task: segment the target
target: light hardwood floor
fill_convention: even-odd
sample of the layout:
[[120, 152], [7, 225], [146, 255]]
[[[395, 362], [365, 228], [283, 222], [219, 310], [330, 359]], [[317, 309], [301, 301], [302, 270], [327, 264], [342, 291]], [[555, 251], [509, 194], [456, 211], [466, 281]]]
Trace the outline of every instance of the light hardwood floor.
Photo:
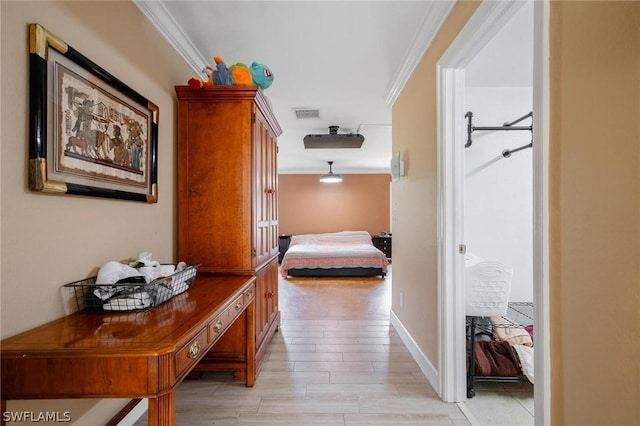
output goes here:
[[[292, 278], [280, 280], [280, 305], [282, 320], [280, 329], [271, 342], [263, 369], [253, 388], [247, 388], [224, 373], [206, 373], [201, 380], [186, 380], [178, 387], [176, 407], [177, 424], [181, 426], [220, 425], [228, 426], [253, 425], [473, 425], [456, 404], [445, 403], [440, 400], [389, 323], [392, 273], [385, 278], [332, 279]], [[479, 410], [484, 425], [495, 424]], [[135, 425], [144, 425], [147, 420], [143, 417]], [[528, 424], [519, 422], [509, 424]]]

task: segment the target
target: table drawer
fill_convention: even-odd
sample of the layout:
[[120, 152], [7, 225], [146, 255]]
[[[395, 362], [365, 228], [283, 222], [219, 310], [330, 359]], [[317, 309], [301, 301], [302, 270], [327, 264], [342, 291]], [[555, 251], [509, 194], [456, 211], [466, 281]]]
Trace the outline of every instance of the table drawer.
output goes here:
[[234, 320], [244, 308], [245, 304], [243, 300], [243, 295], [240, 295], [234, 299], [230, 305], [221, 313], [214, 318], [209, 324], [208, 331], [208, 343], [217, 340]]
[[184, 372], [189, 370], [197, 361], [205, 351], [207, 347], [207, 329], [203, 329], [192, 339], [179, 350], [176, 352], [176, 376], [179, 377]]
[[256, 287], [252, 286], [244, 292], [242, 296], [243, 301], [243, 305], [247, 305], [248, 304], [254, 299], [255, 295], [255, 288]]

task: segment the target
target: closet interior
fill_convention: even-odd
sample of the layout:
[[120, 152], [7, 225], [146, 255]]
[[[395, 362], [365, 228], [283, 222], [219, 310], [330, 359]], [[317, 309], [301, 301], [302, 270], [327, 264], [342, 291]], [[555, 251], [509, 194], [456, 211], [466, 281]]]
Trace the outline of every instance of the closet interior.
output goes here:
[[[467, 342], [467, 398], [473, 398], [476, 394], [476, 382], [533, 382], [533, 327], [534, 319], [532, 298], [522, 294], [522, 290], [512, 291], [514, 276], [518, 286], [522, 286], [524, 272], [522, 267], [513, 267], [514, 257], [509, 251], [526, 253], [518, 247], [520, 224], [516, 216], [530, 216], [531, 207], [526, 205], [517, 206], [518, 200], [513, 196], [522, 190], [531, 195], [531, 189], [527, 181], [511, 174], [513, 166], [506, 164], [515, 160], [510, 155], [533, 147], [533, 124], [523, 125], [523, 121], [534, 118], [532, 111], [503, 125], [478, 126], [473, 123], [474, 114], [471, 110], [465, 114], [467, 125], [466, 150], [481, 149], [481, 153], [468, 159], [466, 191], [471, 189], [472, 195], [468, 195], [465, 207], [467, 219], [476, 216], [484, 218], [468, 220], [465, 226], [465, 233], [469, 232], [468, 246], [474, 249], [465, 255], [466, 338]], [[485, 132], [475, 142], [481, 142], [474, 145], [474, 132]], [[510, 137], [511, 132], [529, 132], [516, 138]], [[487, 242], [487, 240], [498, 240], [502, 247]], [[502, 138], [495, 136], [502, 131], [510, 132]], [[520, 174], [526, 164], [516, 166]], [[530, 143], [522, 144], [523, 137], [528, 137]], [[497, 155], [496, 144], [504, 149]], [[520, 162], [528, 163], [525, 159], [520, 158]], [[498, 206], [495, 212], [491, 206]]]

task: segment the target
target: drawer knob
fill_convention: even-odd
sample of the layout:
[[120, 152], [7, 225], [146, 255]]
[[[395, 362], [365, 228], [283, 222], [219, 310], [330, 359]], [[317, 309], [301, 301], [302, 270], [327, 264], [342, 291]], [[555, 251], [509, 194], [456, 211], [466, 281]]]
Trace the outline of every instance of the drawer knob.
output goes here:
[[189, 349], [188, 354], [189, 358], [194, 359], [198, 354], [201, 348], [201, 347], [198, 341], [197, 340], [193, 342]]
[[235, 306], [236, 311], [240, 311], [241, 310], [243, 305], [242, 302], [243, 301], [238, 301]]
[[214, 327], [215, 331], [218, 332], [222, 329], [223, 325], [223, 322], [220, 320], [218, 320]]

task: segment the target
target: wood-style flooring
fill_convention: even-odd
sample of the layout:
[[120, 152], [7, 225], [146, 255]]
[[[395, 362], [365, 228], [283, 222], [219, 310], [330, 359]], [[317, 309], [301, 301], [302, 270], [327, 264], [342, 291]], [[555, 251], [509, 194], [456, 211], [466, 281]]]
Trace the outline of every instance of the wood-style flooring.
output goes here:
[[[443, 403], [429, 384], [395, 331], [390, 325], [391, 273], [384, 279], [379, 277], [350, 279], [340, 278], [298, 278], [280, 279], [280, 307], [282, 318], [280, 330], [272, 339], [264, 366], [253, 388], [246, 388], [243, 383], [233, 382], [230, 375], [222, 373], [206, 373], [201, 380], [188, 380], [181, 383], [177, 391], [176, 421], [179, 426], [303, 425], [472, 425], [457, 404]], [[135, 424], [146, 425], [146, 415]]]

